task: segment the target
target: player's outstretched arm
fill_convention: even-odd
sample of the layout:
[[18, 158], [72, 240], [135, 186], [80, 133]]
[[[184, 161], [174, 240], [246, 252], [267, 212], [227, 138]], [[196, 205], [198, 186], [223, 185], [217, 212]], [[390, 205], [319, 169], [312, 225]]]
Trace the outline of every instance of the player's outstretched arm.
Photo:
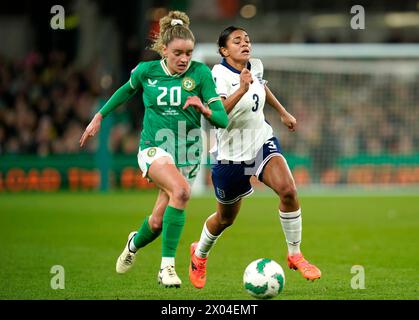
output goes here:
[[189, 107], [192, 106], [206, 118], [207, 118], [210, 123], [219, 128], [226, 128], [228, 124], [228, 117], [221, 102], [218, 98], [209, 103], [210, 107], [206, 107], [202, 102], [198, 96], [191, 96], [187, 98], [187, 99], [183, 108], [184, 110]]
[[80, 147], [83, 147], [88, 138], [92, 137], [99, 131], [102, 119], [106, 117], [110, 113], [118, 107], [129, 100], [137, 91], [131, 87], [130, 83], [128, 82], [120, 87], [111, 97], [107, 102], [94, 117], [86, 128], [80, 140]]
[[289, 131], [295, 131], [296, 129], [297, 122], [294, 116], [291, 115], [282, 105], [268, 87], [269, 86], [265, 85], [266, 97], [266, 102], [276, 110], [277, 110], [280, 115], [281, 119], [282, 122], [288, 127]]
[[103, 119], [103, 117], [99, 112], [97, 113], [96, 113], [94, 117], [89, 124], [85, 130], [79, 142], [80, 143], [80, 147], [83, 147], [88, 138], [93, 136], [99, 131], [102, 119]]

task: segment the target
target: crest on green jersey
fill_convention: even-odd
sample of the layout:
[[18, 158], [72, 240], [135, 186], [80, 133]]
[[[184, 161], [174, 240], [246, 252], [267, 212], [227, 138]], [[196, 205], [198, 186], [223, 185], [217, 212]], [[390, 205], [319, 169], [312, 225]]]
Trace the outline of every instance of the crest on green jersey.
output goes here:
[[150, 157], [154, 157], [156, 154], [156, 148], [153, 147], [151, 148], [147, 151], [147, 156]]
[[182, 85], [183, 89], [188, 90], [186, 91], [191, 91], [195, 88], [196, 84], [194, 80], [192, 78], [186, 77], [182, 80]]

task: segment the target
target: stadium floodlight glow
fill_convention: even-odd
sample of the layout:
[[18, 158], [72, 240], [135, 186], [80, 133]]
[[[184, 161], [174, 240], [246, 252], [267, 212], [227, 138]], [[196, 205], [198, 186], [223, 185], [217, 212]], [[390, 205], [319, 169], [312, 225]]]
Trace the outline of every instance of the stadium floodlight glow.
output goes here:
[[395, 28], [419, 26], [419, 13], [415, 12], [401, 12], [399, 13], [389, 13], [384, 16], [384, 21], [387, 26]]
[[104, 88], [105, 90], [110, 88], [113, 82], [112, 76], [108, 74], [101, 76], [100, 84], [103, 90]]
[[257, 13], [257, 9], [255, 5], [251, 4], [246, 4], [248, 5], [245, 5], [241, 8], [240, 13], [241, 16], [246, 19], [250, 19], [254, 17]]

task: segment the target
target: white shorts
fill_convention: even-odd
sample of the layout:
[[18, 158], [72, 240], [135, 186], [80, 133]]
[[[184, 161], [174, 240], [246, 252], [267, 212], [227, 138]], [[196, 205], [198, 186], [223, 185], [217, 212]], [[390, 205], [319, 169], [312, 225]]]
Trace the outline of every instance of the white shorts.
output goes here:
[[[166, 157], [170, 158], [170, 163], [175, 163], [173, 158], [171, 154], [160, 148], [156, 147], [151, 147], [143, 150], [140, 149], [137, 156], [138, 164], [142, 172], [142, 176], [147, 178], [150, 182], [151, 180], [147, 175], [149, 169], [152, 163], [159, 158]], [[194, 164], [196, 165], [191, 165], [179, 167], [178, 168], [181, 174], [185, 177], [191, 187], [200, 169], [200, 164]]]

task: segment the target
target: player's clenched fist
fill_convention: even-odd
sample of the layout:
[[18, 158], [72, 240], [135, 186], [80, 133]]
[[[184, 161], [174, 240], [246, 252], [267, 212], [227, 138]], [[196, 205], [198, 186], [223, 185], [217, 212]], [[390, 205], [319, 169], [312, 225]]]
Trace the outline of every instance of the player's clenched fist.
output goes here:
[[245, 68], [241, 71], [240, 76], [240, 89], [245, 90], [243, 91], [247, 92], [251, 83], [253, 83], [252, 75], [250, 71], [246, 68]]
[[296, 129], [297, 122], [294, 116], [287, 112], [283, 112], [285, 113], [281, 116], [281, 121], [288, 127], [289, 131], [294, 132]]
[[101, 124], [102, 118], [103, 118], [101, 114], [99, 113], [97, 113], [91, 121], [85, 130], [79, 142], [80, 142], [80, 146], [83, 147], [85, 143], [88, 138], [93, 136], [99, 131]]

